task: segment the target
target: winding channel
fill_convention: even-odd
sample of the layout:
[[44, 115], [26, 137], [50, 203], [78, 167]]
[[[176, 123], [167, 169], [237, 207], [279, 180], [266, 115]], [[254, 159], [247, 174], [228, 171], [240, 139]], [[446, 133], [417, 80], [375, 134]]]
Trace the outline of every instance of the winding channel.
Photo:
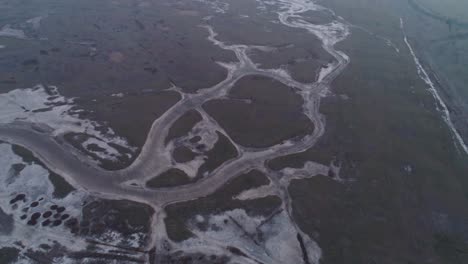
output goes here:
[[[335, 49], [334, 45], [345, 38], [349, 33], [347, 24], [339, 19], [325, 25], [314, 25], [302, 18], [301, 14], [310, 10], [325, 10], [311, 1], [300, 0], [279, 1], [278, 19], [283, 25], [304, 30], [316, 36], [321, 40], [323, 48], [334, 57], [335, 61], [331, 65], [326, 74], [320, 81], [306, 84], [295, 81], [287, 72], [277, 69], [259, 69], [248, 56], [249, 51], [266, 47], [239, 45], [227, 45], [216, 39], [217, 34], [211, 25], [204, 26], [209, 33], [208, 40], [220, 48], [233, 51], [239, 62], [220, 64], [228, 70], [226, 79], [212, 87], [200, 90], [194, 94], [185, 94], [176, 88], [172, 88], [182, 94], [182, 99], [153, 123], [141, 152], [134, 162], [128, 168], [118, 171], [107, 171], [97, 167], [86, 157], [74, 150], [60, 137], [52, 138], [51, 134], [36, 128], [37, 124], [18, 122], [0, 125], [0, 140], [19, 145], [28, 149], [51, 170], [62, 176], [72, 185], [100, 197], [115, 199], [126, 199], [147, 204], [157, 208], [162, 208], [168, 204], [195, 199], [211, 194], [235, 176], [254, 168], [264, 168], [266, 161], [281, 156], [302, 152], [312, 147], [323, 134], [325, 127], [324, 117], [319, 113], [320, 98], [327, 93], [330, 84], [343, 70], [349, 62], [349, 56]], [[141, 183], [169, 169], [173, 165], [165, 142], [169, 129], [178, 118], [188, 111], [194, 109], [202, 111], [201, 107], [206, 101], [224, 97], [238, 80], [249, 75], [259, 75], [269, 77], [295, 89], [304, 99], [304, 113], [314, 125], [314, 132], [300, 139], [289, 140], [265, 149], [246, 149], [231, 140], [238, 150], [239, 156], [223, 164], [204, 178], [192, 184], [170, 188], [148, 189], [141, 186], [132, 186], [132, 182]], [[210, 122], [212, 128], [223, 131], [216, 123]]]

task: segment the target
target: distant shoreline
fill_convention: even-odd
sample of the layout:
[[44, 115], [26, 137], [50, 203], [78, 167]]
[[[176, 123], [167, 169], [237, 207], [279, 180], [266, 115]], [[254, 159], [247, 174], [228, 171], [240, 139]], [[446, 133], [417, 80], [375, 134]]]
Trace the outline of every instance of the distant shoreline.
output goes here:
[[439, 69], [438, 71], [438, 65], [431, 60], [430, 55], [426, 54], [425, 52], [421, 52], [422, 61], [421, 63], [428, 73], [429, 77], [434, 83], [435, 88], [438, 92], [446, 105], [451, 119], [455, 128], [458, 132], [462, 138], [464, 142], [468, 142], [468, 121], [467, 123], [468, 115], [468, 104], [464, 103], [462, 98], [460, 101], [461, 96], [457, 92], [456, 88], [451, 88], [452, 84], [450, 83], [450, 79], [445, 76]]

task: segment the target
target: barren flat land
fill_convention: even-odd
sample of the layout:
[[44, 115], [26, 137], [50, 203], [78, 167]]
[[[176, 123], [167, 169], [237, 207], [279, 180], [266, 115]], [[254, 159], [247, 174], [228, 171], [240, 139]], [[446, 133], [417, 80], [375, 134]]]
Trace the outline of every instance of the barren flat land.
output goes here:
[[60, 263], [233, 264], [468, 264], [468, 144], [468, 16], [463, 1], [405, 0], [65, 0], [0, 0], [0, 264]]

